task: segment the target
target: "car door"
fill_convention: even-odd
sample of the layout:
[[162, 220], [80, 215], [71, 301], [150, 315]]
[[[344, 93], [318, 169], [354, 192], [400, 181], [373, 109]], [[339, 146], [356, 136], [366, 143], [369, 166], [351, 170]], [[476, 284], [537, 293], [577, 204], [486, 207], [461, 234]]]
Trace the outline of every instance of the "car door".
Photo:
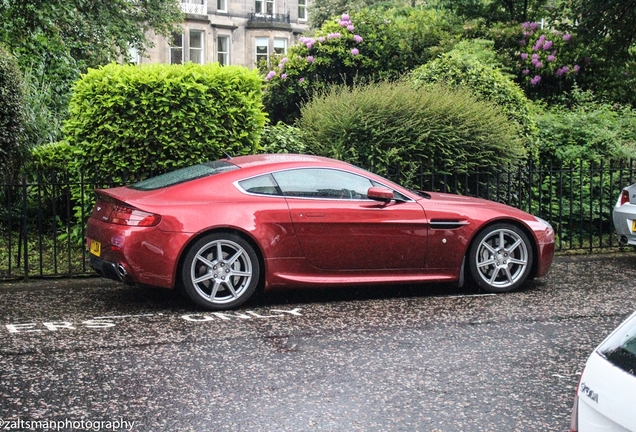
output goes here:
[[333, 271], [356, 270], [382, 270], [421, 269], [425, 267], [427, 244], [428, 224], [424, 210], [418, 203], [401, 195], [401, 199], [385, 203], [368, 199], [366, 193], [370, 187], [380, 185], [366, 177], [340, 169], [307, 168], [282, 171], [272, 174], [288, 203], [293, 225], [302, 250], [309, 263], [316, 268]]

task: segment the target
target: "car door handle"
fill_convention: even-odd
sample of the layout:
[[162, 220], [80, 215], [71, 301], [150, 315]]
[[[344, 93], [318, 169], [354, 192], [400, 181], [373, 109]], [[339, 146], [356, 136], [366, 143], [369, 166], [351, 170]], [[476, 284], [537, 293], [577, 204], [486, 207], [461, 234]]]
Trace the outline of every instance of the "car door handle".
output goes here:
[[[309, 217], [325, 217], [325, 213], [319, 212], [307, 212], [309, 213], [305, 213], [304, 216]], [[304, 214], [299, 215], [302, 217], [303, 215]]]

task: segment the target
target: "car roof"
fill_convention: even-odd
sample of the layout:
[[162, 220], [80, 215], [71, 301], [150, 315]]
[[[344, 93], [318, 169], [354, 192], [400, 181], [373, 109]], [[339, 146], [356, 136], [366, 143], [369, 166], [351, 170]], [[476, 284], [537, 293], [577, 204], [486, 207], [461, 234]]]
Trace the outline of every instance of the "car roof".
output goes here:
[[258, 155], [239, 156], [224, 160], [242, 168], [249, 168], [263, 166], [288, 165], [292, 166], [300, 164], [328, 166], [335, 167], [339, 166], [343, 167], [352, 168], [353, 166], [345, 162], [319, 156], [296, 154], [256, 154]]

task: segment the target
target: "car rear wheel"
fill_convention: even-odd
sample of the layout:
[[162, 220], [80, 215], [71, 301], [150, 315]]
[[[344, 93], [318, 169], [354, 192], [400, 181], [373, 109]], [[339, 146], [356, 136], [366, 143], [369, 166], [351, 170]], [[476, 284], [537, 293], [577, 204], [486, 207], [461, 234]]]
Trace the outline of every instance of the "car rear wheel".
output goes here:
[[479, 286], [488, 292], [507, 292], [518, 288], [528, 277], [532, 268], [533, 256], [532, 246], [526, 234], [516, 226], [509, 224], [495, 224], [482, 231], [475, 239], [469, 251], [469, 265], [472, 277]]
[[244, 303], [253, 295], [259, 282], [260, 272], [259, 260], [253, 247], [245, 239], [230, 233], [217, 233], [207, 235], [193, 244], [186, 254], [181, 271], [183, 286], [186, 293], [193, 301], [209, 310], [222, 310], [236, 307]]

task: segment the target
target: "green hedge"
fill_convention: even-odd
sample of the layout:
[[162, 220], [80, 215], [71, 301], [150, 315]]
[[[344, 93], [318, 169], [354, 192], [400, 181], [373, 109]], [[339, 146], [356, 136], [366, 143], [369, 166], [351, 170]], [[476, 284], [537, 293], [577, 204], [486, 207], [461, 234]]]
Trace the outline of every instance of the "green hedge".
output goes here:
[[15, 58], [0, 46], [0, 169], [14, 169], [18, 168], [24, 153], [24, 121], [22, 77]]
[[438, 171], [469, 172], [479, 170], [497, 172], [506, 164], [524, 161], [526, 151], [517, 126], [492, 105], [477, 101], [470, 92], [458, 89], [453, 90], [442, 86], [415, 88], [411, 82], [386, 82], [351, 88], [335, 88], [315, 98], [303, 107], [298, 125], [304, 134], [308, 150], [313, 153], [343, 160], [365, 167], [380, 174], [386, 174], [389, 169], [399, 169], [402, 184], [413, 186], [416, 162], [422, 159], [425, 169]]
[[126, 173], [155, 172], [169, 170], [221, 157], [224, 152], [233, 155], [252, 153], [256, 148], [266, 118], [262, 108], [262, 80], [257, 72], [238, 66], [222, 67], [217, 64], [198, 65], [190, 63], [185, 65], [171, 65], [157, 64], [140, 66], [111, 64], [98, 69], [92, 69], [76, 83], [69, 110], [70, 116], [64, 127], [64, 135], [74, 153], [72, 167], [78, 171], [89, 172], [101, 178], [113, 177], [124, 182], [132, 180]]

